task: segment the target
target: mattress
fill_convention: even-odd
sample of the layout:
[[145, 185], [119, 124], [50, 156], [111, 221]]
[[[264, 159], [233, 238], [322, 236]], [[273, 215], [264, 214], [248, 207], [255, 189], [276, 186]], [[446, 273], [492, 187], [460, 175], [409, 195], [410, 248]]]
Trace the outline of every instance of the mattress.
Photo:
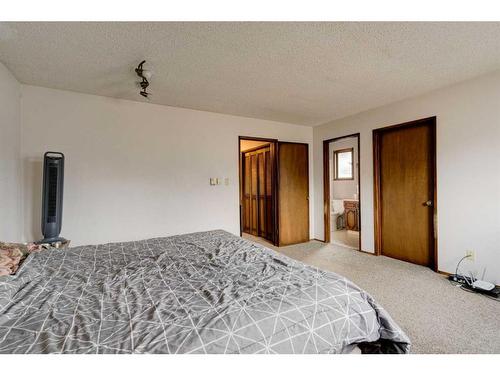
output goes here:
[[384, 309], [370, 295], [342, 276], [315, 268], [289, 258], [274, 251], [221, 230], [138, 241], [49, 250], [30, 255], [15, 276], [0, 276], [0, 353], [348, 353], [354, 350], [366, 353], [409, 353], [410, 340]]

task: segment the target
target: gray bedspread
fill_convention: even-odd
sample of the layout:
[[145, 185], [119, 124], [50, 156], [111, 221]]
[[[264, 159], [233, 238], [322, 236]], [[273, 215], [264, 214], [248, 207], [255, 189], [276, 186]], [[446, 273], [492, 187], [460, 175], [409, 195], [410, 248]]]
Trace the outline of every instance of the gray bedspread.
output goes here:
[[0, 353], [348, 353], [357, 343], [363, 352], [407, 353], [410, 346], [408, 338], [383, 309], [365, 292], [344, 277], [317, 269], [286, 257], [264, 247], [219, 230], [132, 242], [49, 250], [30, 255], [15, 276], [0, 277]]

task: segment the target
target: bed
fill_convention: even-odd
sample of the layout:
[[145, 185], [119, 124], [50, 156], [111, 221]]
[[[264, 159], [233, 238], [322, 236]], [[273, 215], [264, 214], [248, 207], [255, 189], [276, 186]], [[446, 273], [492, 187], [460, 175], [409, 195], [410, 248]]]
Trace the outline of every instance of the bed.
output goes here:
[[0, 353], [349, 353], [355, 350], [365, 353], [409, 353], [410, 340], [388, 314], [372, 297], [344, 277], [312, 267], [291, 259], [274, 251], [221, 230], [139, 241], [49, 250], [30, 255], [15, 275], [0, 277]]

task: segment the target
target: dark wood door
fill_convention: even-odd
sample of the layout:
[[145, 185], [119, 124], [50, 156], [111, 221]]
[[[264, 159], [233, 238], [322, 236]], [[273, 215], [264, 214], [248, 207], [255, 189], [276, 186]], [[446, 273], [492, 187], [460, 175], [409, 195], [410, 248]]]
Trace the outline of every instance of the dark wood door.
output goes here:
[[280, 142], [278, 148], [278, 196], [279, 246], [305, 242], [309, 241], [309, 183], [308, 160], [308, 145], [295, 143]]
[[258, 235], [267, 239], [273, 242], [273, 223], [272, 178], [271, 156], [270, 147], [268, 147], [257, 153], [258, 163], [258, 199], [259, 203], [258, 210], [258, 219], [259, 233]]
[[384, 130], [378, 135], [380, 192], [379, 212], [380, 224], [380, 240], [381, 254], [413, 263], [430, 267], [434, 267], [434, 226], [433, 222], [434, 210], [434, 144], [435, 124], [433, 119], [405, 126], [391, 128]]
[[256, 160], [255, 155], [249, 153], [247, 154], [243, 154], [243, 171], [244, 169], [243, 181], [243, 231], [257, 236], [257, 218], [256, 195], [257, 188], [256, 184], [257, 172]]

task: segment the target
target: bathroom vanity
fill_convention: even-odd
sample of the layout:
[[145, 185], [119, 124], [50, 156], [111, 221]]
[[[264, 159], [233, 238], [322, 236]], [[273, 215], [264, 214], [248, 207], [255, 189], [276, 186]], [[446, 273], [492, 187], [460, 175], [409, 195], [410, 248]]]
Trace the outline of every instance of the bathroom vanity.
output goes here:
[[359, 200], [343, 200], [345, 220], [345, 226], [347, 230], [359, 231]]

